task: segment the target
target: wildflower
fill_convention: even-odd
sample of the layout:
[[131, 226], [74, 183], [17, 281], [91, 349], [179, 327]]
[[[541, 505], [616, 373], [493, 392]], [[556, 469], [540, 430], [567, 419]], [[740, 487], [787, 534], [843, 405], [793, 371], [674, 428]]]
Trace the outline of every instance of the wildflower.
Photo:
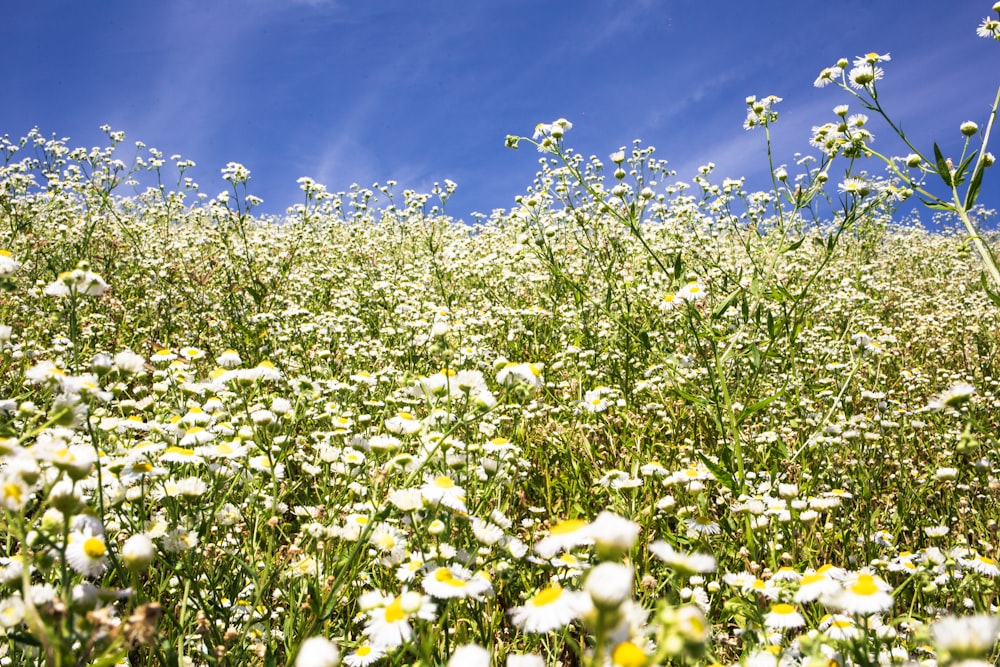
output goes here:
[[701, 514], [691, 518], [685, 519], [685, 523], [688, 528], [688, 532], [695, 535], [712, 535], [719, 534], [721, 530], [720, 526], [710, 517], [706, 515]]
[[834, 67], [823, 68], [814, 82], [814, 87], [821, 88], [838, 79], [843, 75], [843, 67], [834, 66]]
[[457, 647], [447, 663], [447, 667], [490, 667], [491, 659], [491, 655], [489, 651], [482, 647], [476, 644], [468, 644]]
[[1000, 21], [990, 17], [986, 17], [977, 29], [976, 34], [981, 37], [986, 38], [991, 38], [996, 40], [1000, 40]]
[[20, 266], [20, 263], [13, 258], [11, 252], [5, 249], [0, 249], [0, 278], [8, 278], [15, 273]]
[[544, 558], [550, 558], [560, 551], [568, 549], [584, 544], [591, 544], [591, 537], [588, 528], [588, 523], [581, 519], [573, 519], [564, 521], [552, 526], [547, 537], [538, 542], [535, 546], [536, 553]]
[[441, 599], [470, 597], [479, 600], [492, 591], [492, 584], [481, 574], [474, 574], [468, 570], [457, 565], [452, 565], [447, 567], [439, 567], [431, 571], [423, 580], [423, 589], [432, 597]]
[[106, 570], [107, 550], [103, 537], [86, 532], [74, 532], [69, 535], [66, 550], [66, 561], [75, 571], [88, 577], [95, 577], [101, 575]]
[[608, 561], [596, 566], [590, 570], [584, 583], [584, 589], [589, 595], [595, 607], [605, 610], [615, 610], [631, 598], [634, 575], [633, 568], [619, 563]]
[[848, 79], [852, 87], [859, 89], [864, 88], [868, 88], [876, 81], [881, 80], [884, 76], [884, 71], [879, 67], [867, 64], [854, 66], [848, 73]]
[[434, 620], [437, 607], [429, 598], [413, 591], [404, 591], [398, 596], [387, 596], [376, 606], [369, 611], [369, 620], [363, 632], [376, 648], [385, 649], [397, 647], [412, 639], [413, 631], [410, 620], [414, 618], [425, 620]]
[[101, 276], [83, 268], [78, 268], [72, 271], [60, 273], [56, 280], [51, 283], [43, 290], [44, 294], [51, 296], [68, 296], [75, 294], [90, 296], [99, 296], [107, 290], [108, 286]]
[[31, 493], [27, 484], [18, 475], [8, 474], [6, 470], [0, 478], [0, 506], [12, 512], [17, 512], [24, 508], [27, 502], [31, 497]]
[[961, 560], [962, 565], [982, 575], [990, 577], [997, 577], [1000, 573], [1000, 569], [995, 559], [977, 554], [971, 558]]
[[315, 636], [304, 640], [300, 646], [294, 667], [336, 667], [340, 662], [340, 652], [336, 644], [323, 637]]
[[462, 513], [467, 513], [465, 502], [466, 493], [462, 487], [455, 484], [451, 477], [444, 475], [440, 475], [427, 480], [420, 490], [423, 499], [432, 504], [439, 503], [449, 508]]
[[850, 615], [868, 615], [888, 611], [893, 605], [893, 599], [889, 591], [891, 587], [885, 582], [876, 576], [866, 573], [860, 573], [845, 583], [842, 589], [824, 602]]
[[418, 420], [410, 413], [406, 411], [400, 411], [397, 415], [386, 420], [384, 424], [386, 429], [392, 433], [405, 435], [417, 433], [422, 427], [422, 422]]
[[16, 595], [3, 599], [0, 603], [0, 627], [10, 629], [20, 624], [24, 618], [24, 603], [20, 596]]
[[512, 363], [508, 362], [497, 372], [496, 381], [501, 385], [510, 387], [522, 384], [536, 389], [542, 386], [542, 368], [540, 364], [520, 363]]
[[679, 290], [676, 294], [676, 299], [677, 299], [683, 302], [695, 302], [705, 298], [706, 294], [703, 286], [696, 281], [691, 281]]
[[522, 605], [510, 611], [514, 623], [528, 633], [545, 633], [565, 626], [581, 616], [589, 607], [589, 598], [583, 593], [565, 590], [559, 584], [555, 583], [537, 592]]
[[382, 649], [373, 646], [366, 642], [357, 647], [354, 651], [343, 658], [343, 663], [351, 667], [366, 667], [376, 662], [386, 655]]
[[506, 659], [506, 667], [545, 667], [545, 660], [540, 656], [533, 654], [519, 654], [509, 653]]
[[769, 612], [765, 616], [765, 626], [769, 629], [775, 629], [777, 630], [797, 628], [805, 625], [805, 619], [796, 609], [793, 605], [782, 603], [771, 605]]
[[850, 640], [855, 638], [859, 632], [857, 625], [851, 617], [840, 614], [832, 614], [824, 617], [821, 621], [819, 628], [829, 638], [835, 640]]
[[129, 538], [123, 545], [121, 549], [122, 558], [127, 568], [132, 571], [138, 573], [145, 571], [152, 562], [155, 557], [155, 547], [151, 539], [144, 534], [137, 534]]
[[773, 95], [769, 95], [759, 101], [755, 96], [750, 96], [745, 99], [748, 107], [747, 117], [744, 123], [744, 129], [749, 130], [757, 126], [766, 126], [776, 121], [778, 117], [778, 113], [772, 110], [772, 106], [782, 101], [779, 97]]
[[620, 642], [613, 650], [611, 657], [611, 662], [614, 667], [643, 667], [647, 664], [648, 657], [641, 647], [630, 641]]
[[798, 583], [798, 589], [793, 598], [796, 603], [803, 603], [813, 601], [823, 597], [832, 595], [839, 591], [840, 587], [839, 583], [827, 574], [825, 570], [805, 573]]
[[234, 162], [228, 162], [226, 166], [221, 171], [223, 179], [228, 181], [234, 185], [244, 183], [250, 179], [250, 170], [241, 164]]
[[688, 554], [674, 550], [672, 546], [661, 539], [649, 545], [649, 551], [663, 561], [669, 566], [682, 574], [709, 573], [715, 571], [716, 563], [714, 556], [701, 553]]
[[838, 186], [838, 190], [843, 193], [852, 195], [863, 198], [872, 192], [872, 184], [866, 179], [858, 177], [848, 177]]
[[879, 53], [871, 52], [862, 56], [856, 57], [852, 64], [856, 67], [861, 67], [867, 65], [874, 65], [880, 62], [886, 62], [892, 60], [888, 53], [880, 55]]
[[631, 549], [639, 538], [639, 524], [611, 512], [604, 511], [598, 514], [587, 530], [597, 547], [598, 552], [605, 558], [610, 559], [623, 555]]
[[981, 658], [987, 657], [992, 650], [1000, 633], [1000, 616], [975, 615], [966, 617], [946, 616], [932, 624], [931, 633], [937, 649], [948, 653], [949, 657], [954, 660]]

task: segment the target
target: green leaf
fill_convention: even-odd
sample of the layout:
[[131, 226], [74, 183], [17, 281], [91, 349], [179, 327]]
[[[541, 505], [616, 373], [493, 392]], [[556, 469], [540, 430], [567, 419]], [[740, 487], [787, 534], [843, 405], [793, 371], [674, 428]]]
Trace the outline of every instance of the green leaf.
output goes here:
[[935, 202], [918, 197], [923, 204], [928, 208], [935, 210], [948, 211], [953, 211], [954, 209], [953, 205]]
[[990, 299], [996, 306], [1000, 307], [1000, 294], [992, 291], [989, 286], [985, 272], [981, 272], [981, 284], [983, 287], [985, 292]]
[[697, 453], [701, 460], [710, 471], [718, 482], [734, 493], [737, 491], [737, 482], [734, 475], [709, 458], [702, 452]]
[[980, 163], [974, 174], [968, 190], [964, 204], [965, 210], [970, 210], [974, 205], [978, 197], [985, 170], [985, 163]]
[[951, 172], [945, 159], [936, 141], [933, 146], [937, 172], [949, 187], [952, 183]]
[[797, 250], [804, 242], [807, 236], [803, 236], [798, 240], [793, 243], [787, 247], [781, 252], [785, 253], [790, 252]]
[[747, 418], [753, 414], [761, 410], [779, 398], [781, 394], [777, 393], [769, 397], [744, 408], [737, 417], [737, 423], [742, 423]]
[[742, 293], [742, 288], [738, 288], [731, 292], [714, 310], [711, 316], [711, 320], [718, 320], [723, 315]]

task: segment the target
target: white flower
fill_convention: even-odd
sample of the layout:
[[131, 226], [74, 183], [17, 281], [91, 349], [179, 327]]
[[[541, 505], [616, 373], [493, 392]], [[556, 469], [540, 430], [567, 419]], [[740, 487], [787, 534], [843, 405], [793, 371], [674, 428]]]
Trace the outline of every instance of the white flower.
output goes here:
[[93, 535], [89, 531], [70, 533], [65, 555], [66, 561], [75, 571], [88, 577], [95, 577], [103, 574], [106, 568], [107, 550], [103, 536]]
[[631, 567], [611, 561], [606, 561], [589, 570], [584, 585], [584, 589], [590, 596], [596, 608], [609, 610], [616, 609], [631, 598], [634, 578], [634, 573]]
[[14, 274], [20, 266], [20, 263], [16, 261], [8, 250], [4, 249], [0, 249], [0, 278], [7, 278]]
[[469, 644], [457, 647], [448, 662], [446, 667], [490, 667], [491, 655], [489, 651], [476, 644]]
[[931, 631], [936, 647], [949, 653], [952, 659], [987, 657], [997, 641], [1000, 630], [1000, 616], [975, 615], [966, 617], [946, 616], [932, 624]]
[[127, 568], [134, 572], [144, 572], [152, 562], [155, 557], [156, 551], [155, 546], [150, 538], [144, 534], [137, 534], [129, 538], [123, 545], [121, 549], [122, 558]]
[[589, 596], [579, 592], [565, 590], [556, 583], [539, 591], [526, 601], [524, 605], [515, 608], [510, 611], [514, 624], [529, 633], [544, 633], [564, 627], [579, 617], [590, 608]]
[[336, 667], [340, 662], [340, 653], [337, 645], [323, 637], [311, 637], [302, 642], [294, 667]]

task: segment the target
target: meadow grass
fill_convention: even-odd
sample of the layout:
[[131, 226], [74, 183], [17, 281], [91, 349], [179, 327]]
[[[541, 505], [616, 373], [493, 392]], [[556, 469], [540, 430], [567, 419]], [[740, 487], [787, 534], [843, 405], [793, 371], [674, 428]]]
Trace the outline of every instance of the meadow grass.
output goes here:
[[[0, 177], [0, 522], [1, 664], [90, 665], [663, 665], [986, 665], [997, 661], [1000, 345], [991, 240], [976, 227], [990, 123], [956, 163], [939, 154], [888, 158], [885, 178], [859, 171], [873, 157], [866, 120], [839, 107], [813, 138], [819, 156], [795, 175], [773, 163], [773, 190], [747, 193], [741, 180], [715, 182], [709, 165], [685, 184], [640, 142], [602, 159], [578, 156], [566, 144], [567, 120], [539, 125], [533, 137], [508, 137], [508, 145], [538, 147], [540, 172], [514, 208], [469, 227], [443, 215], [453, 182], [425, 194], [385, 186], [334, 193], [303, 177], [304, 202], [279, 221], [255, 214], [247, 169], [234, 163], [222, 171], [230, 191], [209, 199], [185, 173], [194, 164], [138, 144], [134, 162], [118, 160], [124, 136], [109, 129], [107, 148], [77, 149], [37, 133], [4, 145]], [[887, 55], [870, 54], [823, 71], [817, 83], [836, 83], [893, 125], [874, 92]], [[898, 223], [898, 204], [915, 193], [958, 220], [962, 234]], [[762, 129], [768, 157], [778, 98], [748, 98], [747, 129]]]

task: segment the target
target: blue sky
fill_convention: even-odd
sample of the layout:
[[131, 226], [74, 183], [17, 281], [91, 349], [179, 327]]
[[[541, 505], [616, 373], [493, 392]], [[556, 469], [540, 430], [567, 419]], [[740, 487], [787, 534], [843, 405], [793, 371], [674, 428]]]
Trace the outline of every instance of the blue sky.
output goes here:
[[[278, 214], [303, 199], [295, 179], [308, 175], [335, 191], [395, 179], [402, 188], [429, 191], [435, 181], [454, 180], [460, 185], [447, 210], [457, 218], [508, 207], [533, 180], [539, 155], [529, 147], [514, 152], [503, 147], [506, 134], [530, 135], [536, 123], [565, 117], [575, 124], [566, 141], [579, 152], [602, 157], [639, 137], [688, 181], [702, 163], [716, 162], [716, 178], [746, 176], [752, 186], [764, 187], [767, 167], [763, 133], [742, 130], [747, 94], [782, 96], [775, 133], [777, 162], [793, 163], [795, 151], [809, 152], [810, 127], [832, 119], [831, 107], [851, 100], [845, 92], [811, 85], [822, 67], [872, 51], [892, 54], [880, 89], [883, 102], [921, 149], [937, 140], [947, 152], [960, 150], [959, 123], [972, 119], [984, 126], [1000, 77], [1000, 44], [976, 37], [975, 28], [991, 12], [988, 0], [727, 1], [687, 0], [172, 0], [160, 2], [53, 0], [4, 4], [7, 65], [0, 74], [5, 99], [0, 108], [0, 133], [18, 139], [36, 125], [45, 134], [71, 138], [71, 145], [103, 145], [102, 123], [126, 132], [127, 138], [197, 162], [190, 174], [211, 197], [226, 188], [218, 170], [233, 160], [251, 169], [250, 191], [264, 199], [261, 211]], [[987, 172], [982, 202], [1000, 209], [1000, 174]], [[901, 155], [882, 124], [872, 123], [876, 148]]]

